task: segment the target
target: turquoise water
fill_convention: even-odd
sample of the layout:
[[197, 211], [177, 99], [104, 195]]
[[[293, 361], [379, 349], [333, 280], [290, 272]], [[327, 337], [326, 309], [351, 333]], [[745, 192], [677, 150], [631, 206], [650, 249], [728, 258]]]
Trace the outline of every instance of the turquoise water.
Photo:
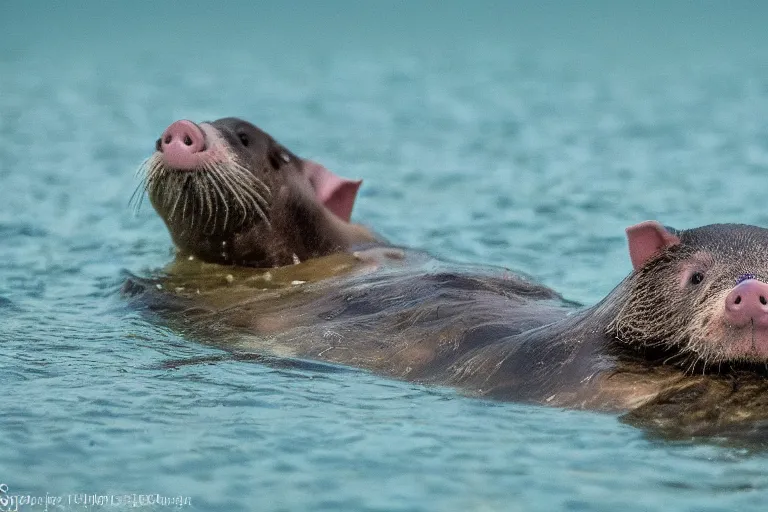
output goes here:
[[196, 3], [6, 2], [0, 11], [0, 476], [10, 494], [63, 498], [48, 510], [85, 510], [75, 494], [183, 496], [185, 505], [91, 506], [89, 510], [114, 509], [399, 511], [586, 510], [764, 510], [768, 494], [768, 453], [714, 443], [663, 441], [618, 422], [614, 416], [472, 400], [450, 391], [397, 382], [352, 370], [271, 366], [240, 360], [147, 321], [126, 307], [118, 295], [123, 270], [145, 274], [171, 260], [170, 242], [161, 222], [147, 206], [135, 215], [127, 202], [137, 183], [133, 173], [165, 126], [177, 118], [208, 119], [237, 114], [260, 125], [297, 153], [366, 183], [354, 215], [392, 240], [451, 260], [502, 265], [530, 273], [575, 300], [590, 303], [605, 295], [630, 269], [622, 228], [650, 217], [679, 228], [724, 221], [768, 225], [764, 194], [768, 186], [768, 35], [763, 26], [768, 13], [744, 6], [702, 9], [684, 2], [668, 8], [617, 9], [612, 3], [591, 2], [568, 8], [507, 3], [394, 3], [368, 7], [349, 2], [322, 4]]

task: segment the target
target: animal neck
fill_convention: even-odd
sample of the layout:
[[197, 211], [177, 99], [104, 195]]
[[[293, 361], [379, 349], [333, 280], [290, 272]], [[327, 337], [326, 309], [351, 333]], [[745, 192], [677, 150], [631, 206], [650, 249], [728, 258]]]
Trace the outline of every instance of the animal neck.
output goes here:
[[335, 215], [325, 207], [314, 202], [290, 200], [276, 206], [273, 212], [271, 226], [265, 226], [239, 237], [235, 242], [238, 247], [242, 248], [243, 259], [246, 265], [249, 258], [246, 253], [252, 251], [265, 261], [260, 266], [273, 267], [289, 265], [310, 259], [329, 255], [336, 252], [345, 251], [356, 245], [378, 241], [376, 237], [363, 226], [346, 222]]
[[520, 334], [519, 336], [533, 343], [551, 343], [564, 344], [576, 347], [581, 345], [608, 346], [614, 345], [616, 341], [609, 331], [609, 327], [612, 321], [620, 312], [625, 305], [627, 293], [628, 281], [624, 280], [611, 292], [603, 299], [595, 305], [576, 310], [556, 321], [538, 328]]
[[611, 319], [621, 307], [616, 298], [621, 296], [624, 282], [602, 301], [594, 306], [579, 310], [572, 307], [563, 307], [554, 312], [556, 320], [542, 326], [509, 336], [480, 348], [467, 355], [453, 371], [457, 378], [451, 383], [481, 390], [484, 395], [499, 398], [538, 402], [551, 399], [585, 388], [584, 382], [594, 378], [601, 373], [615, 370], [618, 356], [612, 349], [614, 345], [606, 331]]
[[381, 241], [368, 229], [360, 224], [347, 222], [333, 214], [328, 208], [322, 208], [322, 212], [324, 219], [328, 226], [333, 238], [335, 238], [337, 244], [341, 247], [346, 249], [357, 245]]

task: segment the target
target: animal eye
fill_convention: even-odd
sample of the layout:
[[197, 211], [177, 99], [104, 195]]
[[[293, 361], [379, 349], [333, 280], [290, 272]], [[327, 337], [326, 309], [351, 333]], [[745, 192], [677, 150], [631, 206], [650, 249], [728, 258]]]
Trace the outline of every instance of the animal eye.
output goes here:
[[239, 133], [238, 136], [240, 141], [244, 146], [248, 146], [249, 145], [249, 141], [248, 136], [244, 133]]
[[697, 285], [701, 283], [704, 279], [704, 274], [700, 272], [696, 272], [691, 275], [690, 279], [690, 283], [693, 285]]

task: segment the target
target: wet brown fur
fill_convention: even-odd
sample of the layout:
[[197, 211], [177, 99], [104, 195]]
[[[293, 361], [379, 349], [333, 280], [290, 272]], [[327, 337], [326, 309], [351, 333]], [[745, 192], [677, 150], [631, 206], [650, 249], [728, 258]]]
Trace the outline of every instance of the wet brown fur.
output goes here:
[[[143, 184], [153, 205], [165, 222], [176, 246], [183, 255], [197, 257], [207, 262], [256, 267], [277, 267], [346, 250], [355, 245], [378, 241], [365, 227], [340, 220], [316, 200], [302, 169], [304, 161], [257, 127], [238, 118], [226, 118], [210, 123], [218, 132], [220, 151], [217, 159], [201, 169], [179, 171], [165, 166], [158, 152], [142, 166], [145, 177]], [[243, 145], [238, 136], [247, 135], [248, 146]]]
[[[717, 371], [722, 365], [742, 362], [766, 364], [765, 358], [733, 353], [732, 347], [735, 337], [746, 335], [720, 321], [726, 297], [740, 275], [748, 273], [757, 277], [768, 275], [768, 232], [761, 228], [743, 225], [716, 225], [680, 232], [682, 244], [668, 249], [631, 274], [626, 281], [627, 299], [609, 324], [606, 334], [636, 351], [652, 353], [691, 372]], [[705, 277], [704, 281], [696, 287], [681, 284], [680, 277], [687, 269], [702, 272]]]
[[[768, 437], [768, 408], [756, 406], [768, 402], [768, 380], [760, 367], [743, 368], [730, 359], [694, 375], [688, 358], [702, 358], [696, 350], [699, 333], [692, 333], [685, 322], [702, 325], [696, 311], [703, 299], [720, 294], [738, 273], [765, 263], [758, 254], [728, 267], [729, 251], [698, 242], [696, 231], [682, 234], [684, 245], [665, 252], [626, 279], [599, 304], [584, 310], [550, 289], [524, 277], [495, 269], [466, 268], [443, 264], [411, 250], [396, 258], [384, 253], [333, 256], [263, 274], [207, 268], [189, 272], [174, 271], [159, 281], [132, 278], [124, 290], [138, 305], [184, 327], [186, 334], [217, 343], [235, 353], [254, 352], [282, 358], [319, 360], [362, 368], [395, 377], [424, 383], [456, 386], [473, 395], [559, 406], [629, 413], [626, 420], [673, 435], [713, 435], [719, 432], [748, 431], [762, 441]], [[673, 278], [681, 265], [703, 255], [711, 260], [708, 285], [691, 293], [672, 293], [663, 280]]]

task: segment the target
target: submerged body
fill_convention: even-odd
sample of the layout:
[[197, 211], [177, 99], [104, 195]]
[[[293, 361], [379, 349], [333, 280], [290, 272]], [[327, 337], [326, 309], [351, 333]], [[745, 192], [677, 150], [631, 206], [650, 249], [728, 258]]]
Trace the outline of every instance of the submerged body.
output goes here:
[[349, 222], [359, 182], [342, 179], [318, 164], [299, 158], [252, 124], [232, 117], [209, 123], [175, 122], [162, 134], [146, 167], [145, 188], [182, 256], [166, 274], [158, 280], [130, 279], [123, 290], [141, 307], [229, 349], [283, 357], [319, 360], [362, 368], [411, 381], [455, 386], [475, 395], [567, 407], [626, 412], [633, 422], [685, 433], [716, 433], [735, 428], [768, 432], [768, 230], [752, 226], [714, 225], [679, 232], [650, 221], [626, 229], [633, 272], [600, 303], [585, 309], [526, 277], [503, 271], [445, 265], [419, 253], [387, 247], [363, 227]]
[[760, 352], [752, 353], [753, 361], [720, 360], [716, 367], [706, 366], [685, 348], [619, 339], [614, 334], [619, 313], [631, 301], [640, 270], [669, 258], [664, 253], [654, 254], [599, 304], [585, 309], [526, 277], [500, 270], [442, 264], [419, 252], [393, 252], [381, 247], [353, 254], [339, 254], [288, 267], [264, 271], [176, 262], [159, 281], [131, 280], [125, 290], [141, 306], [183, 326], [185, 332], [233, 351], [264, 354], [279, 357], [319, 360], [362, 368], [397, 378], [424, 383], [455, 386], [472, 395], [564, 407], [628, 413], [626, 417], [636, 424], [661, 429], [670, 435], [746, 433], [764, 440], [768, 427], [768, 380], [760, 370]]

